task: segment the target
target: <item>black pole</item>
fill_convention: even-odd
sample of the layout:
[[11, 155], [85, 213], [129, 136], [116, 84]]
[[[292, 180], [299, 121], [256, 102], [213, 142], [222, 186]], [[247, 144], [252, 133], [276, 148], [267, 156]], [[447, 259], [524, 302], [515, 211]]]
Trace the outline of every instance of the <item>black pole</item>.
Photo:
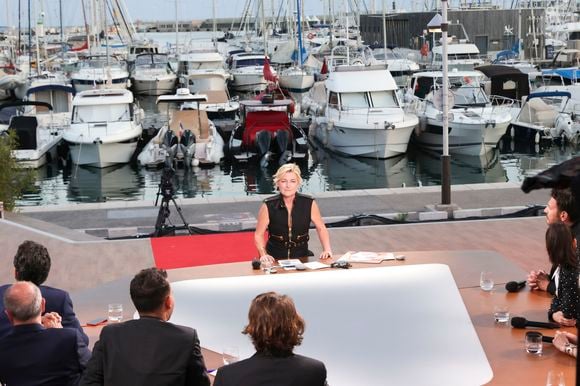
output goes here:
[[450, 155], [441, 155], [442, 174], [442, 178], [441, 183], [442, 187], [441, 192], [441, 203], [444, 205], [451, 205], [451, 182], [450, 159]]

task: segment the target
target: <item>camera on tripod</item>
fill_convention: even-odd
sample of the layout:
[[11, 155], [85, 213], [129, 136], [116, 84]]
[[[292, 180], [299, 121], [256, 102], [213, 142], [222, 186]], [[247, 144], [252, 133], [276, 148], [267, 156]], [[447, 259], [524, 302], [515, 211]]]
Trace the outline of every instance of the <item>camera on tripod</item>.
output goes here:
[[[165, 166], [163, 170], [155, 204], [156, 207], [160, 196], [162, 197], [155, 225], [155, 229], [151, 236], [156, 237], [171, 235], [175, 235], [176, 230], [184, 230], [191, 234], [193, 234], [183, 215], [181, 208], [177, 204], [174, 198], [175, 189], [173, 183], [173, 179], [175, 175], [175, 170], [169, 166]], [[176, 209], [178, 214], [183, 222], [183, 226], [176, 226], [169, 223], [170, 212], [169, 205], [171, 201]]]
[[159, 185], [159, 190], [158, 194], [163, 196], [163, 198], [169, 199], [173, 198], [175, 191], [173, 183], [173, 178], [175, 174], [175, 170], [169, 166], [167, 166], [163, 169], [161, 177], [161, 181]]

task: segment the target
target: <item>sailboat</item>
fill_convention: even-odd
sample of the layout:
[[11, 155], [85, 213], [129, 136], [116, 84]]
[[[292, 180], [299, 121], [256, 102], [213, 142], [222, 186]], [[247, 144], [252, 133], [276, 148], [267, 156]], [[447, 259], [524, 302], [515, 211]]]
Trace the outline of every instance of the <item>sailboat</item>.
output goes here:
[[302, 36], [301, 15], [300, 0], [296, 0], [297, 6], [297, 38], [298, 48], [296, 52], [296, 64], [288, 68], [281, 71], [279, 77], [279, 83], [281, 87], [286, 89], [289, 91], [299, 93], [303, 93], [309, 90], [314, 84], [314, 74], [303, 67], [304, 57], [305, 51], [303, 47]]

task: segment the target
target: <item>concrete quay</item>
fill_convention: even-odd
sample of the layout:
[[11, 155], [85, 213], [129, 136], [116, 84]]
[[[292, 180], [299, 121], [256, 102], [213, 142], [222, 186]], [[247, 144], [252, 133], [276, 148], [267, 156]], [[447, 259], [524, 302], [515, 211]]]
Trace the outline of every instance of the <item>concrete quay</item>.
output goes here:
[[[341, 221], [356, 215], [369, 214], [411, 222], [500, 216], [536, 205], [545, 205], [549, 197], [549, 190], [540, 190], [525, 194], [517, 183], [494, 183], [490, 184], [472, 184], [452, 186], [452, 206], [441, 207], [441, 186], [323, 192], [315, 195], [326, 223]], [[114, 202], [75, 204], [39, 207], [22, 207], [9, 216], [24, 222], [51, 229], [50, 224], [63, 228], [52, 230], [60, 234], [64, 228], [77, 232], [76, 238], [83, 238], [87, 235], [103, 238], [112, 238], [137, 235], [147, 235], [153, 231], [159, 208], [154, 206], [154, 202], [142, 201], [116, 201]], [[256, 195], [245, 197], [225, 198], [212, 196], [176, 200], [187, 223], [200, 228], [215, 230], [241, 230], [254, 228], [259, 205], [266, 195]], [[169, 224], [183, 225], [176, 207], [170, 202]]]

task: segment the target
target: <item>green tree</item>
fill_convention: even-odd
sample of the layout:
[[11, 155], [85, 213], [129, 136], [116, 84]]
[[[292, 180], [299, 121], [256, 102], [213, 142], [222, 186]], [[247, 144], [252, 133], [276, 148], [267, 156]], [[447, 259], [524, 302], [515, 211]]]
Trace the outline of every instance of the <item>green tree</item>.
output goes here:
[[15, 134], [11, 132], [9, 134], [3, 133], [0, 137], [0, 199], [4, 204], [4, 208], [9, 211], [13, 210], [15, 206], [15, 201], [20, 198], [24, 192], [33, 188], [36, 177], [35, 171], [30, 169], [26, 169], [18, 165], [12, 152], [17, 146], [18, 142]]

